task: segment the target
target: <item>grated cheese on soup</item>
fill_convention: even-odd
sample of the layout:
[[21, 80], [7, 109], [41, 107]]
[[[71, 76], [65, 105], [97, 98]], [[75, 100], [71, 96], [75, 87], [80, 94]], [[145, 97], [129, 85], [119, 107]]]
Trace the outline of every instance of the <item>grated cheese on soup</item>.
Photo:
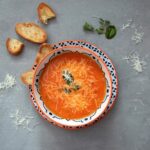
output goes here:
[[42, 74], [40, 78], [40, 93], [44, 102], [46, 105], [52, 112], [61, 117], [69, 119], [75, 119], [84, 117], [94, 112], [100, 105], [105, 95], [106, 85], [106, 80], [103, 72], [100, 68], [96, 63], [96, 62], [87, 56], [84, 55], [79, 53], [75, 53], [69, 52], [71, 53], [60, 54], [62, 55], [58, 56], [48, 63]]

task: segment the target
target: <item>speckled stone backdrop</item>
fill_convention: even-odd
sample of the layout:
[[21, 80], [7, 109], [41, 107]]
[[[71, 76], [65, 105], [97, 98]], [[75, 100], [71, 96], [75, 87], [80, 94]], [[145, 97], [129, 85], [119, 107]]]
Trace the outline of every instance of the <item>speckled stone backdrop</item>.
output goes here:
[[[0, 92], [0, 150], [101, 150], [150, 150], [150, 84], [150, 34], [150, 0], [68, 0], [44, 0], [48, 2], [57, 13], [57, 18], [53, 20], [46, 26], [38, 22], [36, 10], [37, 6], [41, 0], [0, 0], [0, 81], [2, 81], [7, 73], [9, 73], [16, 77], [17, 84], [14, 88], [3, 91]], [[119, 95], [117, 103], [111, 112], [101, 121], [89, 128], [76, 131], [68, 131], [54, 126], [43, 120], [34, 110], [29, 99], [28, 89], [21, 83], [19, 77], [22, 72], [29, 69], [32, 64], [38, 49], [38, 45], [29, 42], [17, 36], [14, 30], [15, 24], [17, 22], [22, 22], [25, 21], [33, 21], [44, 27], [49, 36], [49, 42], [52, 43], [68, 39], [83, 39], [96, 44], [98, 46], [102, 47], [112, 60], [117, 70], [119, 77]], [[118, 27], [118, 35], [112, 40], [107, 40], [102, 36], [96, 34], [86, 33], [82, 31], [82, 26], [85, 21], [88, 21], [98, 26], [97, 20], [91, 17], [95, 16], [105, 18], [112, 21]], [[16, 112], [16, 108], [20, 110], [23, 115], [27, 114], [35, 117], [29, 125], [33, 127], [36, 123], [40, 123], [30, 132], [20, 126], [17, 130], [12, 118], [10, 118], [10, 114]], [[144, 33], [143, 42], [137, 45], [131, 40], [133, 29], [126, 29], [123, 33], [120, 29], [121, 25], [131, 18], [133, 18], [135, 23], [142, 26]], [[25, 49], [21, 55], [17, 57], [10, 56], [6, 50], [5, 43], [7, 37], [14, 37], [23, 41], [25, 45]], [[129, 54], [133, 49], [146, 61], [147, 65], [142, 73], [138, 73], [124, 60], [122, 58]]]

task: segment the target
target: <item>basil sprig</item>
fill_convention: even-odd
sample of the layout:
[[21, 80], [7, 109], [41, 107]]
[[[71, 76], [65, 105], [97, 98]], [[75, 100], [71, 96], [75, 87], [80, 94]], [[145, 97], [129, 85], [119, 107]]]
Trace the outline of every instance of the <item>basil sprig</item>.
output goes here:
[[95, 31], [97, 34], [101, 35], [104, 34], [107, 39], [111, 39], [115, 37], [117, 33], [117, 30], [115, 26], [111, 24], [112, 23], [108, 20], [105, 20], [101, 18], [98, 18], [99, 22], [99, 27], [95, 29], [90, 23], [86, 22], [85, 23], [83, 26], [83, 29], [86, 31], [93, 31], [91, 32]]
[[63, 70], [62, 75], [63, 79], [65, 80], [66, 84], [70, 85], [74, 80], [74, 78], [71, 73], [67, 70]]
[[117, 32], [116, 27], [112, 25], [111, 25], [106, 29], [105, 36], [107, 39], [112, 39], [114, 36], [115, 38], [115, 36]]
[[85, 22], [84, 26], [83, 24], [83, 29], [86, 31], [94, 31], [94, 27], [90, 24], [87, 22]]
[[74, 78], [72, 74], [67, 70], [63, 70], [62, 72], [62, 76], [67, 85], [69, 85], [69, 88], [63, 88], [63, 91], [68, 94], [72, 92], [73, 91], [71, 90], [76, 91], [80, 89], [80, 86], [75, 83], [74, 82]]

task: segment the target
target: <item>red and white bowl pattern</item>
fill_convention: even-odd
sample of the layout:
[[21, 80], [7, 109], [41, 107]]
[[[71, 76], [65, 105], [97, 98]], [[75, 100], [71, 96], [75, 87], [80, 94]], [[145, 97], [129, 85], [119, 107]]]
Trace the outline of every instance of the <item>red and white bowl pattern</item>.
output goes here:
[[[76, 41], [72, 40], [74, 41], [63, 41], [52, 45], [55, 52], [51, 55], [49, 55], [45, 57], [41, 64], [43, 64], [38, 66], [38, 69], [36, 63], [33, 67], [33, 68], [38, 74], [35, 75], [34, 84], [33, 86], [29, 86], [31, 100], [34, 106], [39, 113], [43, 118], [56, 125], [67, 129], [77, 129], [89, 126], [89, 125], [93, 124], [105, 116], [105, 115], [112, 107], [116, 99], [118, 92], [118, 83], [116, 71], [111, 61], [105, 53], [94, 45], [84, 41]], [[44, 67], [45, 64], [49, 61], [50, 57], [55, 57], [55, 55], [59, 55], [61, 53], [68, 51], [68, 50], [75, 51], [79, 51], [88, 55], [93, 59], [97, 61], [98, 64], [102, 66], [102, 69], [105, 74], [105, 76], [107, 80], [107, 90], [105, 99], [102, 104], [96, 112], [85, 118], [77, 120], [69, 120], [63, 119], [57, 116], [47, 109], [39, 95], [38, 90], [38, 80], [40, 73], [40, 72]], [[98, 62], [101, 61], [103, 62]], [[36, 92], [36, 97], [35, 95]]]

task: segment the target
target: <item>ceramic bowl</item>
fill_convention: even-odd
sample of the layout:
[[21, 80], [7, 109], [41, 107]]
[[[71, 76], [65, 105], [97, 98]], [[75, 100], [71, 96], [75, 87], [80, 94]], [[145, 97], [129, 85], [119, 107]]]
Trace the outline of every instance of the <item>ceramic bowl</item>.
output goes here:
[[[33, 82], [32, 86], [32, 90], [33, 96], [35, 100], [39, 110], [40, 114], [44, 114], [44, 118], [53, 124], [61, 127], [71, 129], [75, 129], [87, 126], [91, 124], [97, 120], [102, 116], [104, 112], [107, 108], [109, 104], [112, 94], [112, 79], [109, 71], [107, 66], [101, 58], [91, 51], [82, 47], [66, 46], [65, 47], [58, 49], [54, 50], [45, 57], [42, 61], [36, 68]], [[42, 72], [48, 62], [55, 57], [64, 53], [68, 53], [66, 52], [76, 52], [81, 53], [88, 56], [96, 62], [102, 70], [104, 72], [105, 76], [107, 82], [106, 91], [105, 97], [103, 101], [99, 107], [95, 112], [88, 116], [84, 118], [78, 119], [70, 119], [70, 120], [62, 118], [56, 115], [47, 108], [42, 99], [39, 92], [39, 79]]]

